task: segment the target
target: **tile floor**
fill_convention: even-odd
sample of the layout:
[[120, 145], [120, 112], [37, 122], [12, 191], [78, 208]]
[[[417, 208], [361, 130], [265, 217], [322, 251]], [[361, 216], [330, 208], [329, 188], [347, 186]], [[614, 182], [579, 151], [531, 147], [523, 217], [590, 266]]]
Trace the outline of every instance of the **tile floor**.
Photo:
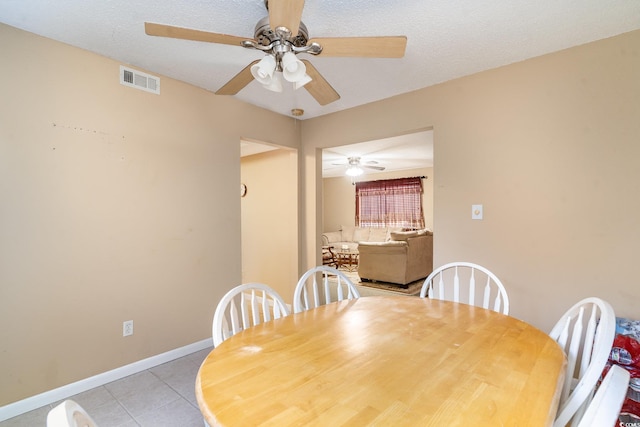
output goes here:
[[[71, 397], [85, 409], [100, 427], [203, 427], [203, 419], [195, 400], [195, 378], [200, 365], [212, 348], [209, 348], [90, 390]], [[47, 414], [56, 403], [1, 422], [0, 427], [45, 427]]]

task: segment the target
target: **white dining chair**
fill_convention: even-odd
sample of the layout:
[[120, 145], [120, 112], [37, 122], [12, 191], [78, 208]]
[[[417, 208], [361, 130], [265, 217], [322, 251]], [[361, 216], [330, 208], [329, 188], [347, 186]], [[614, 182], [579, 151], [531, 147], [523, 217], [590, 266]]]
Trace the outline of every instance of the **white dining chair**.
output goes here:
[[589, 404], [584, 414], [577, 427], [591, 427], [612, 426], [616, 425], [623, 404], [627, 394], [630, 378], [630, 373], [623, 368], [617, 365], [612, 365], [601, 383], [598, 387], [594, 397]]
[[567, 356], [567, 367], [554, 427], [563, 427], [567, 425], [578, 425], [585, 411], [591, 400], [598, 381], [606, 365], [612, 346], [615, 334], [615, 312], [609, 303], [599, 298], [591, 297], [582, 300], [573, 305], [558, 321], [549, 334], [552, 339], [556, 340]]
[[344, 273], [334, 268], [327, 266], [317, 266], [310, 269], [303, 274], [299, 280], [294, 291], [293, 304], [294, 313], [298, 313], [304, 311], [329, 303], [342, 300], [359, 298], [360, 294], [354, 284]]
[[228, 338], [245, 329], [273, 319], [277, 319], [290, 314], [290, 310], [280, 295], [268, 285], [260, 283], [247, 283], [235, 287], [226, 293], [218, 304], [215, 311], [212, 324], [212, 330], [213, 342], [216, 347]]
[[47, 418], [47, 427], [97, 427], [97, 425], [89, 415], [79, 404], [72, 400], [66, 400], [61, 403], [49, 411]]
[[495, 274], [486, 268], [477, 264], [466, 262], [452, 262], [436, 268], [424, 281], [420, 294], [421, 299], [427, 297], [435, 299], [466, 303], [470, 305], [478, 306], [508, 315], [509, 311], [509, 299], [505, 287]]

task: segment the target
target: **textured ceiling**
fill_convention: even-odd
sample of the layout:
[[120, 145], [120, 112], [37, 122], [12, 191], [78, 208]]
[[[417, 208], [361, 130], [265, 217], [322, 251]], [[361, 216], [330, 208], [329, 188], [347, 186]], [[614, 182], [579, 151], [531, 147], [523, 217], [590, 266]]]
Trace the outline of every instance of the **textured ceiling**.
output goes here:
[[[311, 37], [329, 37], [407, 35], [406, 57], [399, 59], [325, 58], [303, 54], [341, 95], [341, 99], [322, 107], [304, 89], [294, 91], [288, 86], [282, 94], [270, 93], [254, 81], [234, 97], [288, 116], [292, 108], [305, 109], [304, 119], [339, 111], [463, 76], [640, 28], [640, 0], [456, 0], [307, 0], [302, 17]], [[146, 21], [252, 38], [256, 22], [267, 14], [262, 0], [106, 0], [89, 2], [85, 0], [0, 0], [0, 22], [103, 55], [153, 74], [175, 78], [214, 92], [252, 61], [263, 56], [260, 52], [240, 47], [146, 36], [143, 29]]]

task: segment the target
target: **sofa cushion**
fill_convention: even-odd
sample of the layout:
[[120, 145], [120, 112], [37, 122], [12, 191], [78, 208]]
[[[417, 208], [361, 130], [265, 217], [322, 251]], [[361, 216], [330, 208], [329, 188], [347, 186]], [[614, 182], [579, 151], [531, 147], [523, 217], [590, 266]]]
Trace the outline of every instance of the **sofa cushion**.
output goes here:
[[341, 241], [353, 242], [354, 238], [355, 226], [343, 225], [341, 227], [342, 237]]
[[391, 240], [396, 241], [406, 241], [408, 238], [418, 236], [418, 232], [416, 231], [398, 231], [394, 232], [390, 232]]
[[370, 242], [383, 242], [387, 240], [388, 233], [388, 229], [386, 228], [371, 228], [368, 240]]
[[395, 247], [406, 247], [407, 245], [406, 241], [390, 241], [386, 242], [362, 242], [359, 244], [359, 248], [363, 247], [372, 248], [382, 248], [380, 249]]
[[371, 228], [367, 228], [355, 227], [355, 229], [353, 235], [353, 241], [357, 242], [364, 241], [368, 241], [369, 239], [370, 232]]

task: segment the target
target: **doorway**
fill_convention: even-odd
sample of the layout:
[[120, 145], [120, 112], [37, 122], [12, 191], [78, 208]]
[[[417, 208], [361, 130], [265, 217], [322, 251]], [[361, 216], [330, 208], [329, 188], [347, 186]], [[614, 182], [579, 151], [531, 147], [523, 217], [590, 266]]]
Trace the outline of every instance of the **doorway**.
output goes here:
[[254, 141], [242, 140], [241, 145], [241, 182], [246, 188], [246, 193], [241, 198], [241, 247], [242, 283], [257, 282], [267, 284], [277, 291], [286, 301], [290, 301], [297, 280], [298, 256], [298, 211], [297, 150]]
[[[433, 137], [433, 129], [398, 136], [337, 147], [325, 148], [322, 153], [323, 184], [322, 189], [322, 231], [337, 231], [343, 225], [354, 225], [355, 217], [355, 182], [414, 176], [425, 176], [423, 183], [423, 207], [426, 227], [433, 230], [433, 166], [434, 162]], [[346, 174], [350, 161], [358, 157], [363, 174], [356, 176], [350, 176]]]

